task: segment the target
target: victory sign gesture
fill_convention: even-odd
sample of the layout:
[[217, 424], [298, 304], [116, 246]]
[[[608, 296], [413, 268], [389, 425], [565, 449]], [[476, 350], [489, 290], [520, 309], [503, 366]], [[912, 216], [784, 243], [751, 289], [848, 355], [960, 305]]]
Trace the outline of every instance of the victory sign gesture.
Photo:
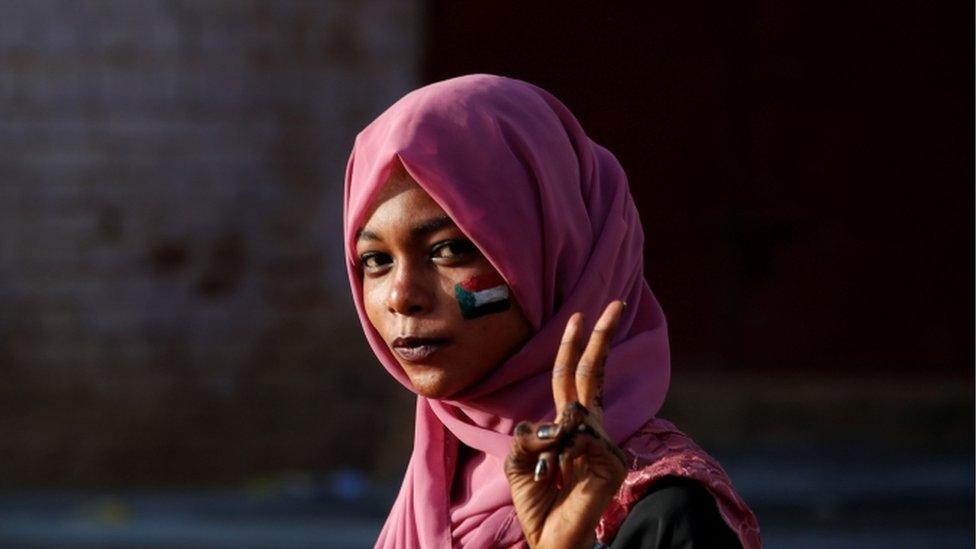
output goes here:
[[505, 462], [505, 470], [510, 486], [514, 505], [527, 542], [533, 548], [593, 547], [595, 529], [603, 512], [627, 474], [626, 458], [622, 450], [608, 438], [603, 428], [602, 391], [606, 358], [625, 303], [613, 300], [606, 308], [597, 322], [584, 351], [580, 352], [580, 335], [583, 315], [577, 312], [568, 321], [552, 372], [552, 390], [557, 416], [554, 422], [522, 422], [516, 426], [510, 453]]

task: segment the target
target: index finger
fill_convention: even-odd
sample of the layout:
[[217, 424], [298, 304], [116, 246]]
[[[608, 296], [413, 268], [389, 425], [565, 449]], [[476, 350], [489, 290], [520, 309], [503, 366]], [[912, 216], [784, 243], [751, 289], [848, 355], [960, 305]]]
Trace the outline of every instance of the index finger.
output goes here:
[[602, 403], [597, 400], [602, 391], [604, 375], [604, 368], [611, 341], [619, 323], [624, 304], [618, 300], [610, 303], [606, 308], [594, 328], [582, 357], [577, 366], [575, 376], [576, 391], [580, 401], [584, 406], [592, 408], [602, 408]]
[[579, 336], [583, 314], [578, 312], [570, 316], [560, 344], [552, 372], [552, 389], [557, 418], [565, 405], [577, 399], [576, 392], [576, 385], [574, 379], [577, 363], [579, 359]]

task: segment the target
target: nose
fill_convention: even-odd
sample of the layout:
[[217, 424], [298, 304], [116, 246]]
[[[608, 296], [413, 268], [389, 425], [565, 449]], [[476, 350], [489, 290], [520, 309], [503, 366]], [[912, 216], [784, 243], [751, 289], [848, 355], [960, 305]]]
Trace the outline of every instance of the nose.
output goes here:
[[387, 297], [387, 307], [389, 312], [407, 316], [416, 316], [424, 314], [431, 310], [434, 299], [432, 283], [420, 267], [407, 264], [400, 264], [396, 268]]

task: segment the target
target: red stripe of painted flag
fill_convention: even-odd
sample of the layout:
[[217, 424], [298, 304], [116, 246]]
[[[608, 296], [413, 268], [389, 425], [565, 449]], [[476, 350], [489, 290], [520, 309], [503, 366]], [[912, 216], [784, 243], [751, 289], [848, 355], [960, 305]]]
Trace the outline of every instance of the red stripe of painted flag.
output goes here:
[[473, 276], [462, 282], [460, 284], [463, 289], [469, 292], [476, 292], [496, 287], [502, 285], [506, 285], [504, 280], [496, 271], [485, 275]]

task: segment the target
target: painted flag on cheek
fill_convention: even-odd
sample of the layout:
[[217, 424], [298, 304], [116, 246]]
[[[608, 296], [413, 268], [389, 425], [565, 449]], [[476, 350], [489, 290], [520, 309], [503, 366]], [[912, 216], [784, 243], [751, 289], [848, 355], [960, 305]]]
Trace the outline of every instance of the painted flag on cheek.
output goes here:
[[466, 319], [476, 318], [489, 314], [506, 310], [510, 307], [510, 301], [509, 288], [498, 273], [475, 276], [455, 285], [455, 292], [462, 315]]

